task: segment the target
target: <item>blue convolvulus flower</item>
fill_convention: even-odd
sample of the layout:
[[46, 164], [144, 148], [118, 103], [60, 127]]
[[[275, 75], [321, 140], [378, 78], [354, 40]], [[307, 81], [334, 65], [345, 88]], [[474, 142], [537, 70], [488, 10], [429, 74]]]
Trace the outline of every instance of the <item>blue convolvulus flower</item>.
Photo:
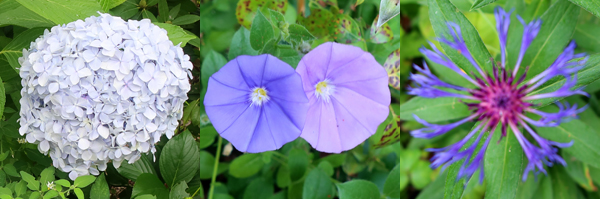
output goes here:
[[[551, 166], [555, 163], [566, 165], [565, 161], [557, 154], [557, 147], [563, 148], [571, 146], [573, 142], [567, 143], [554, 142], [540, 137], [530, 126], [552, 127], [575, 117], [587, 107], [579, 108], [575, 105], [557, 103], [560, 109], [557, 113], [547, 113], [535, 109], [536, 105], [532, 100], [547, 98], [561, 98], [577, 94], [586, 95], [580, 88], [575, 88], [577, 73], [588, 59], [584, 53], [574, 55], [575, 43], [571, 42], [551, 65], [544, 71], [525, 82], [527, 68], [523, 69], [525, 73], [517, 78], [517, 73], [527, 49], [538, 33], [543, 22], [539, 19], [526, 23], [521, 17], [517, 16], [524, 28], [517, 64], [509, 71], [506, 59], [506, 45], [511, 13], [499, 7], [495, 9], [496, 25], [500, 41], [501, 55], [501, 62], [494, 65], [491, 75], [487, 73], [475, 61], [465, 43], [459, 26], [451, 21], [447, 23], [452, 38], [439, 38], [440, 42], [455, 49], [471, 63], [477, 71], [478, 75], [469, 76], [431, 43], [432, 50], [421, 47], [420, 51], [431, 61], [451, 69], [473, 84], [475, 88], [468, 88], [443, 82], [431, 72], [426, 64], [420, 67], [415, 64], [414, 68], [422, 74], [411, 74], [411, 78], [417, 86], [409, 88], [409, 94], [427, 98], [448, 97], [462, 98], [464, 102], [472, 111], [472, 115], [453, 123], [442, 125], [430, 124], [414, 115], [416, 120], [426, 127], [410, 132], [414, 137], [427, 139], [444, 134], [463, 123], [471, 121], [480, 121], [467, 136], [455, 144], [443, 148], [427, 150], [435, 153], [431, 160], [433, 169], [442, 166], [446, 167], [462, 159], [466, 159], [459, 171], [457, 179], [464, 177], [470, 178], [476, 170], [481, 169], [480, 183], [483, 179], [483, 156], [492, 136], [488, 136], [478, 154], [473, 157], [477, 146], [485, 132], [493, 133], [497, 126], [501, 127], [502, 137], [506, 136], [509, 127], [522, 147], [529, 162], [523, 174], [523, 180], [526, 180], [529, 171], [546, 173], [544, 165]], [[530, 94], [537, 88], [552, 78], [562, 76], [566, 78], [564, 85], [554, 92], [538, 94]], [[481, 131], [471, 146], [462, 149], [470, 138], [476, 135], [477, 131]], [[527, 112], [539, 115], [541, 119], [535, 120], [525, 116]], [[531, 134], [531, 141], [525, 137], [525, 133]]]

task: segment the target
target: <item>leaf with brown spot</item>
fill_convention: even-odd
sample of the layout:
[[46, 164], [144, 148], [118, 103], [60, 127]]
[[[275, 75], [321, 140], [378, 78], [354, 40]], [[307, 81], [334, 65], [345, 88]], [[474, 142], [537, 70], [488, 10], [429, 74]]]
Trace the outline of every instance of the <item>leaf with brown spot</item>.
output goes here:
[[397, 49], [390, 54], [386, 60], [384, 64], [384, 68], [385, 68], [388, 74], [389, 78], [389, 85], [394, 88], [398, 90], [400, 90], [400, 80], [399, 76], [400, 70], [400, 49]]
[[279, 12], [285, 14], [288, 5], [287, 1], [283, 0], [239, 0], [236, 9], [236, 17], [239, 23], [243, 26], [249, 29], [259, 7], [265, 7]]
[[392, 40], [393, 38], [393, 33], [390, 27], [387, 23], [382, 25], [381, 27], [377, 28], [376, 23], [378, 19], [378, 15], [374, 20], [370, 30], [371, 35], [370, 38], [372, 43], [385, 43]]

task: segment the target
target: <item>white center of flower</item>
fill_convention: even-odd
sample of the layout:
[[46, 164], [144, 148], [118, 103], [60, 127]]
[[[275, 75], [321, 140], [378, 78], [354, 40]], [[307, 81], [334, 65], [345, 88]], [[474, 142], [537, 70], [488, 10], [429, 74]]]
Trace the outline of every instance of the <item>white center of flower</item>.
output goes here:
[[258, 87], [254, 88], [250, 96], [251, 100], [253, 105], [257, 105], [259, 106], [263, 104], [269, 100], [270, 99], [268, 95], [267, 94], [267, 90], [264, 89], [266, 88], [261, 87]]
[[316, 97], [322, 99], [326, 102], [329, 102], [331, 96], [335, 90], [335, 86], [331, 84], [329, 80], [327, 79], [324, 80], [320, 82], [315, 85], [316, 90], [315, 93]]

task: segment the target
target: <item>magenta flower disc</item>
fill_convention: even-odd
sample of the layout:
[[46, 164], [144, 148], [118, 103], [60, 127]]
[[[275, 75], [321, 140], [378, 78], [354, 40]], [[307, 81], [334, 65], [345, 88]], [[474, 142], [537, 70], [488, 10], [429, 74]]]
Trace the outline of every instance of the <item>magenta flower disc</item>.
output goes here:
[[263, 54], [264, 55], [252, 56], [242, 55], [230, 61], [217, 72], [210, 77], [204, 101], [206, 112], [213, 125], [219, 134], [233, 144], [235, 148], [243, 152], [255, 153], [279, 149], [286, 143], [299, 137], [305, 120], [308, 107], [308, 100], [302, 89], [301, 79], [291, 66], [271, 55]]
[[338, 153], [354, 148], [376, 132], [378, 125], [384, 121], [389, 113], [388, 107], [391, 101], [390, 92], [387, 84], [388, 78], [385, 69], [376, 61], [372, 55], [357, 47], [329, 42], [318, 46], [303, 57], [296, 70], [302, 78], [303, 86], [309, 101], [307, 117], [301, 136], [316, 149], [323, 152]]

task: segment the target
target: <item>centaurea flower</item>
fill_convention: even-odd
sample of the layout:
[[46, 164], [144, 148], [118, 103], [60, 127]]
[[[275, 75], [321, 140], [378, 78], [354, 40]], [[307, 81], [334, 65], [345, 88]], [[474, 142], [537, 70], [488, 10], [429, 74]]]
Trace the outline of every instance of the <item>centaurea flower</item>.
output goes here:
[[[444, 134], [460, 125], [470, 121], [481, 121], [462, 140], [450, 146], [442, 148], [427, 150], [435, 153], [432, 159], [431, 167], [436, 168], [444, 164], [444, 168], [459, 160], [466, 159], [459, 171], [457, 179], [464, 177], [470, 178], [476, 170], [481, 169], [480, 183], [483, 179], [483, 158], [487, 147], [492, 137], [490, 134], [484, 142], [477, 155], [473, 156], [483, 134], [487, 132], [492, 133], [499, 124], [502, 134], [505, 138], [508, 127], [512, 130], [529, 161], [522, 178], [525, 181], [530, 170], [537, 174], [536, 169], [546, 174], [544, 165], [551, 166], [555, 163], [566, 165], [565, 161], [557, 154], [557, 147], [562, 148], [571, 146], [573, 142], [567, 143], [560, 143], [541, 138], [530, 126], [552, 127], [568, 121], [584, 110], [586, 107], [579, 108], [575, 105], [557, 103], [560, 109], [557, 113], [548, 113], [534, 109], [538, 105], [530, 101], [545, 98], [561, 98], [577, 94], [586, 95], [580, 88], [575, 88], [577, 78], [576, 74], [583, 66], [587, 60], [586, 54], [574, 54], [575, 42], [570, 42], [559, 57], [546, 70], [525, 82], [527, 68], [519, 78], [515, 77], [527, 49], [538, 33], [542, 22], [538, 19], [526, 24], [522, 18], [518, 18], [525, 28], [523, 33], [521, 46], [516, 64], [511, 72], [507, 71], [506, 51], [506, 44], [511, 12], [506, 11], [499, 7], [495, 11], [498, 32], [501, 50], [501, 62], [493, 66], [492, 74], [485, 73], [482, 67], [477, 64], [463, 40], [460, 27], [451, 21], [447, 23], [451, 33], [452, 39], [440, 38], [441, 43], [447, 45], [460, 52], [479, 72], [480, 76], [473, 78], [468, 75], [430, 43], [433, 51], [422, 47], [420, 51], [431, 61], [451, 69], [473, 84], [476, 88], [468, 88], [443, 82], [432, 73], [424, 62], [424, 67], [413, 66], [422, 74], [410, 74], [417, 87], [409, 88], [409, 94], [427, 98], [448, 97], [462, 98], [467, 106], [473, 111], [472, 115], [453, 123], [442, 125], [428, 123], [415, 115], [415, 119], [427, 127], [410, 132], [414, 137], [427, 139]], [[536, 88], [557, 76], [564, 76], [567, 80], [562, 87], [554, 92], [539, 94], [530, 94]], [[538, 115], [542, 118], [537, 121], [524, 115], [528, 112]], [[471, 146], [461, 150], [470, 139], [480, 132]], [[520, 127], [532, 136], [537, 146], [527, 139]]]

